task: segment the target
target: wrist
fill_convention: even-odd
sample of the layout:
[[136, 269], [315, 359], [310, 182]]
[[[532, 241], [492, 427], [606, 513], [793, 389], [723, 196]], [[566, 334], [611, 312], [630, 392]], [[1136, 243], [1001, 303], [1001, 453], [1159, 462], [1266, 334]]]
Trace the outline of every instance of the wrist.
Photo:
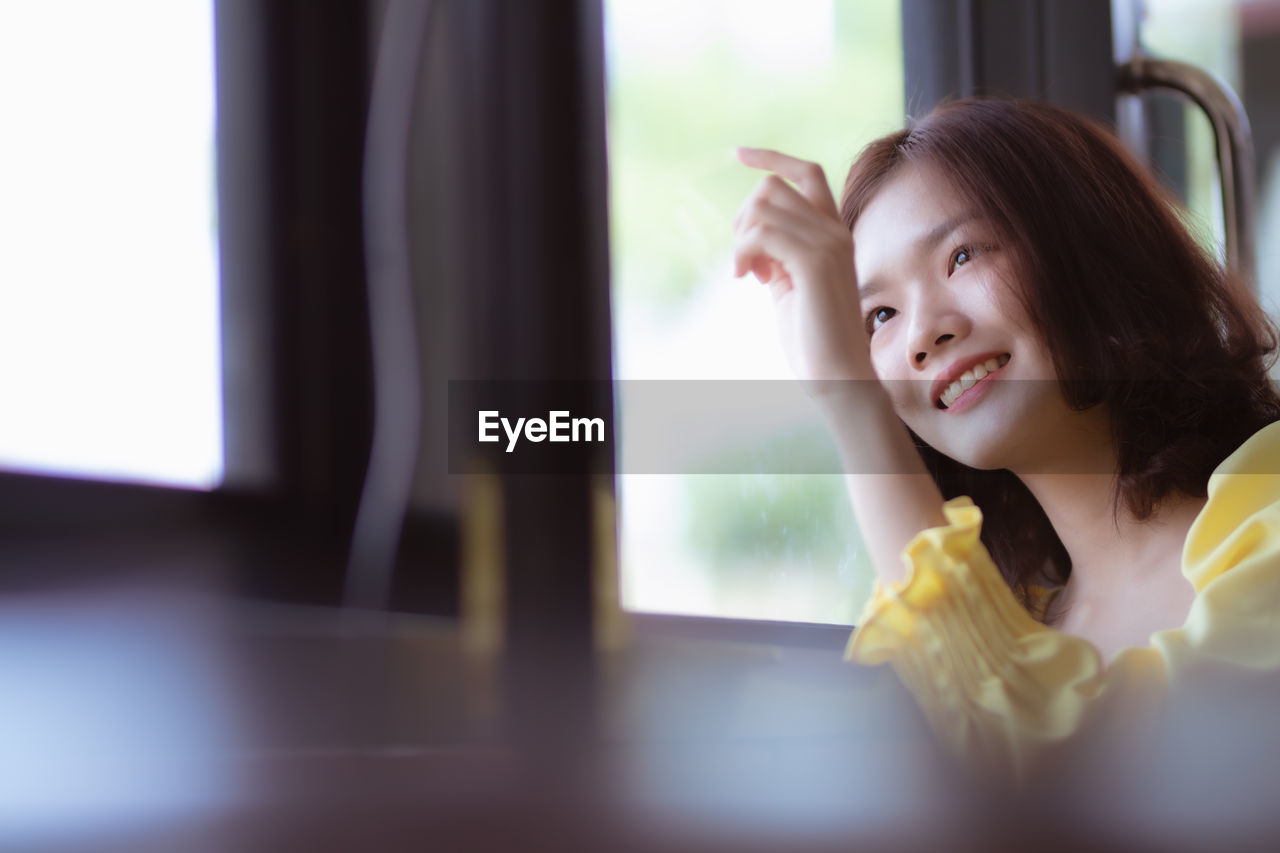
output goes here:
[[879, 418], [893, 410], [882, 383], [873, 378], [805, 380], [804, 387], [806, 393], [827, 422], [843, 422], [850, 419], [865, 420], [869, 417]]
[[901, 423], [883, 386], [875, 379], [848, 379], [834, 384], [821, 396], [810, 396], [814, 406], [827, 429], [837, 436], [879, 434], [887, 430], [901, 429]]

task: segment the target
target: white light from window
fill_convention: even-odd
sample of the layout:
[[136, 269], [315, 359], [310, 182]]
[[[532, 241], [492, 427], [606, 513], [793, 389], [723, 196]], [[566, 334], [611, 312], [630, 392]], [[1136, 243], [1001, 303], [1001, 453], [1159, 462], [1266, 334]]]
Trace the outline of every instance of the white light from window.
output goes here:
[[0, 111], [5, 127], [0, 147], [0, 468], [212, 488], [222, 477], [222, 440], [215, 201], [213, 17], [211, 0], [66, 0], [56, 3], [7, 3], [0, 7]]

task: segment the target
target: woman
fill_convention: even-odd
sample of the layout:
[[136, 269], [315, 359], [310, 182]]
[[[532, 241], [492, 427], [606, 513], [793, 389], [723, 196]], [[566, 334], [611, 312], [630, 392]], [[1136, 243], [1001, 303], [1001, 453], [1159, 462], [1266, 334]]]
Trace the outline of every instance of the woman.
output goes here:
[[772, 151], [741, 149], [742, 163], [769, 171], [736, 218], [736, 274], [753, 273], [772, 290], [783, 346], [796, 374], [806, 381], [839, 446], [854, 510], [880, 581], [848, 649], [850, 659], [864, 663], [891, 662], [947, 744], [965, 757], [1025, 774], [1032, 764], [1104, 718], [1114, 721], [1151, 712], [1196, 672], [1280, 672], [1280, 606], [1280, 475], [1280, 455], [1280, 400], [1266, 378], [1277, 335], [1252, 298], [1197, 247], [1161, 189], [1106, 130], [1063, 110], [1036, 102], [968, 99], [941, 107], [913, 126], [872, 143], [854, 163], [838, 209], [819, 168]]

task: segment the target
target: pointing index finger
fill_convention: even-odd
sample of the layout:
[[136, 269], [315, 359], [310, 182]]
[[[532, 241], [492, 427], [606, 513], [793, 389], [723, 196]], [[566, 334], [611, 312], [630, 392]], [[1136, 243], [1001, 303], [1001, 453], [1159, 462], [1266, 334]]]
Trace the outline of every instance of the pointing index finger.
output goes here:
[[833, 216], [838, 217], [836, 204], [821, 167], [815, 163], [798, 159], [774, 150], [745, 147], [740, 147], [736, 149], [738, 160], [746, 166], [773, 172], [793, 183], [807, 199], [819, 209]]

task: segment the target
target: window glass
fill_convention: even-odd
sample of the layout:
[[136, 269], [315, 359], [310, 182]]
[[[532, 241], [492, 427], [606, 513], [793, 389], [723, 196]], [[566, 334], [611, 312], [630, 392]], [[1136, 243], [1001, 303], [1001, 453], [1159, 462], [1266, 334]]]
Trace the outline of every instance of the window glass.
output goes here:
[[[660, 384], [704, 380], [697, 393], [704, 403], [722, 390], [727, 398], [742, 399], [742, 381], [771, 381], [767, 397], [790, 378], [776, 335], [769, 294], [752, 281], [732, 277], [733, 213], [762, 175], [737, 164], [732, 149], [740, 145], [776, 148], [821, 164], [836, 192], [861, 145], [901, 126], [903, 97], [900, 14], [897, 2], [812, 0], [607, 0], [608, 129], [615, 364], [621, 431], [619, 476], [623, 605], [630, 610], [850, 624], [869, 595], [873, 574], [856, 530], [837, 463], [818, 467], [828, 473], [798, 474], [774, 462], [789, 449], [825, 446], [801, 394], [793, 394], [770, 414], [704, 444], [717, 462], [686, 467], [723, 472], [699, 475], [632, 463], [627, 447], [653, 439], [651, 422], [682, 393]], [[669, 438], [696, 458], [702, 447], [682, 434]]]
[[[1280, 309], [1280, 97], [1274, 83], [1280, 73], [1280, 0], [1142, 0], [1139, 37], [1145, 51], [1154, 56], [1191, 63], [1214, 73], [1238, 93], [1251, 122], [1255, 153], [1255, 195], [1258, 292], [1263, 303], [1275, 317]], [[1185, 198], [1204, 241], [1221, 254], [1222, 232], [1221, 194], [1211, 127], [1198, 109], [1187, 109], [1184, 121], [1188, 155], [1185, 170]]]
[[0, 150], [0, 386], [4, 420], [0, 433], [0, 468], [204, 487], [218, 483], [222, 468], [214, 158], [214, 82], [211, 0], [64, 0], [58, 3], [14, 2], [0, 5], [0, 99], [6, 128]]

